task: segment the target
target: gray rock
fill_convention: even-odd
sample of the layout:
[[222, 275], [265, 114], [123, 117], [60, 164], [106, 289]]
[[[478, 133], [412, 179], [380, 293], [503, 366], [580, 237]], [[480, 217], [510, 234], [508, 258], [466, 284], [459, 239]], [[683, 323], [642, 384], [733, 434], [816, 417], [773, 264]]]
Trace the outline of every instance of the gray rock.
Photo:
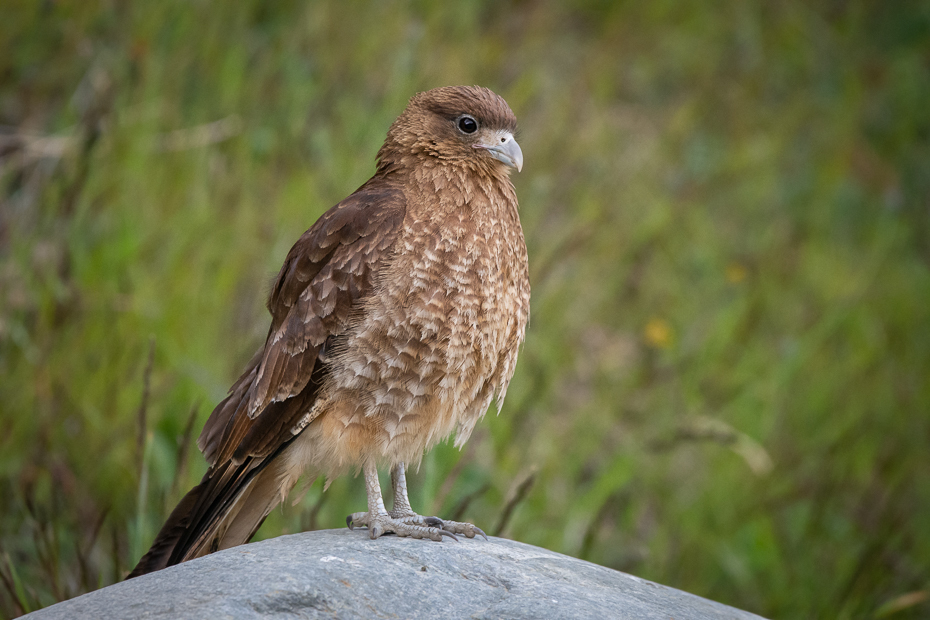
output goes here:
[[518, 542], [497, 538], [438, 543], [387, 536], [372, 542], [364, 529], [307, 532], [237, 547], [92, 592], [25, 616], [32, 620], [146, 618], [390, 618], [439, 620], [449, 618], [567, 618], [744, 619], [758, 616], [600, 566]]

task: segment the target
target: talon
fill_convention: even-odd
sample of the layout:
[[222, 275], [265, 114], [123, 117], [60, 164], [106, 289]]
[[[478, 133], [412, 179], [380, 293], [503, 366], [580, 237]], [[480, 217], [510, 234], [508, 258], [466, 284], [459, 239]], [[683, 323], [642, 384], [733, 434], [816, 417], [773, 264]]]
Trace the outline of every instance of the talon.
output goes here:
[[378, 538], [385, 532], [380, 524], [375, 524], [370, 531], [370, 538], [373, 540]]
[[457, 542], [460, 540], [451, 532], [447, 530], [443, 529], [439, 529], [438, 532], [440, 534], [439, 538], [432, 538], [432, 540], [442, 542], [442, 536], [447, 536], [451, 538]]
[[348, 515], [346, 518], [346, 522], [348, 529], [352, 530], [354, 531], [352, 515]]
[[489, 540], [485, 532], [478, 527], [470, 523], [457, 522], [453, 521], [446, 521], [443, 528], [457, 534], [464, 534], [467, 538], [471, 539], [480, 534], [485, 540]]
[[433, 527], [442, 529], [444, 524], [440, 518], [433, 516], [429, 517], [423, 517], [423, 522], [425, 526], [429, 527]]

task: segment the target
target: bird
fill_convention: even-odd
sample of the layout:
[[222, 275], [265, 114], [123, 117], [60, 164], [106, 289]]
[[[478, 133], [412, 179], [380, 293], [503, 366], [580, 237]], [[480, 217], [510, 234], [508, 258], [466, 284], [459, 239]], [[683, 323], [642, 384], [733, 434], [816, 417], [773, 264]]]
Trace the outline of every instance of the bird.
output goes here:
[[[376, 172], [359, 189], [324, 213], [292, 246], [266, 300], [272, 321], [265, 342], [206, 422], [197, 444], [210, 467], [200, 482], [183, 497], [127, 579], [248, 542], [272, 509], [285, 499], [300, 478], [364, 473], [368, 509], [347, 516], [348, 528], [366, 527], [371, 540], [387, 534], [438, 541], [487, 535], [476, 525], [417, 514], [410, 505], [405, 472], [438, 442], [455, 435], [454, 445], [461, 448], [494, 400], [500, 412], [529, 320], [530, 289], [527, 252], [511, 170], [522, 171], [523, 153], [515, 138], [516, 117], [504, 98], [481, 86], [449, 86], [416, 93], [390, 127], [376, 158]], [[385, 509], [377, 468], [389, 469], [393, 495], [392, 510]]]

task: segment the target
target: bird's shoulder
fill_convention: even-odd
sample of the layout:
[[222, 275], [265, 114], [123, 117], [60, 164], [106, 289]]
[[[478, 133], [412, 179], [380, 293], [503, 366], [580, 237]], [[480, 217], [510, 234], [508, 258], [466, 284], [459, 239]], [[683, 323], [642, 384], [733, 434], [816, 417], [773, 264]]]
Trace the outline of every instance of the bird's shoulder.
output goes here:
[[[296, 304], [299, 298], [314, 280], [323, 280], [341, 274], [363, 276], [395, 241], [407, 210], [407, 199], [401, 184], [376, 176], [326, 212], [298, 239], [289, 252], [275, 280], [267, 302], [268, 308], [276, 322]], [[363, 293], [363, 290], [351, 290], [350, 297], [354, 293]]]

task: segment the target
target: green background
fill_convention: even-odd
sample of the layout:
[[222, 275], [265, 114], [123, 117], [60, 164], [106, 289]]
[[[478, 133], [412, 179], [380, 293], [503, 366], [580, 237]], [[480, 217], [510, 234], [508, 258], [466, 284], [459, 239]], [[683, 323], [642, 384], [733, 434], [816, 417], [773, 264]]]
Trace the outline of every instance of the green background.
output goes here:
[[[413, 506], [425, 514], [460, 515], [498, 534], [583, 558], [775, 618], [930, 616], [930, 8], [926, 2], [801, 1], [633, 2], [527, 0], [474, 2], [97, 2], [4, 0], [0, 41], [0, 615], [12, 616], [117, 581], [141, 556], [170, 509], [206, 469], [192, 439], [266, 334], [264, 296], [290, 245], [318, 216], [369, 178], [385, 131], [413, 93], [444, 84], [482, 84], [503, 95], [517, 114], [526, 167], [514, 177], [529, 251], [533, 296], [528, 336], [502, 414], [489, 413], [462, 453], [445, 443], [428, 454], [410, 482]], [[342, 527], [346, 515], [366, 506], [362, 480], [346, 476], [269, 516], [258, 539], [306, 529]]]

